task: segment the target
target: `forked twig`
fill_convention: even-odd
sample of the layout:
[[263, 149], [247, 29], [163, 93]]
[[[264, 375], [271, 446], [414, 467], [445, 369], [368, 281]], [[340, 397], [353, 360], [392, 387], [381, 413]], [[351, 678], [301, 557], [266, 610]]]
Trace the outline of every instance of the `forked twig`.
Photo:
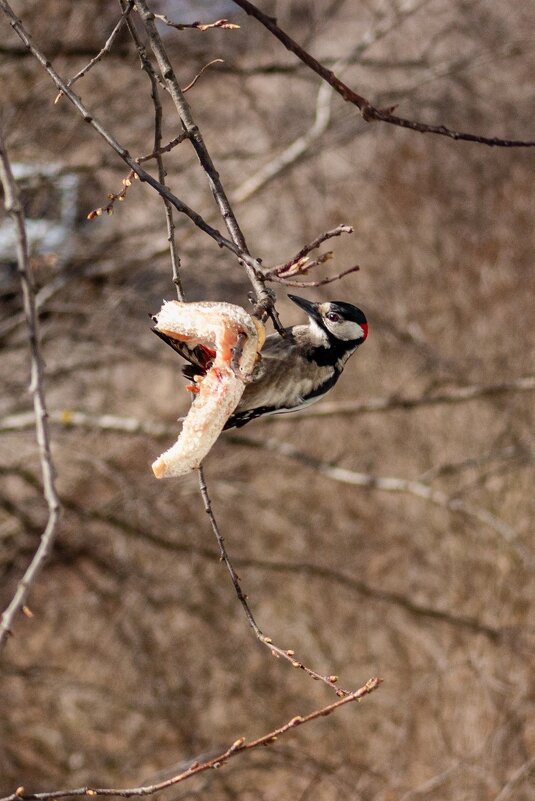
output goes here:
[[[268, 280], [288, 286], [292, 287], [303, 288], [317, 287], [329, 284], [337, 281], [350, 274], [360, 270], [360, 266], [356, 265], [333, 276], [314, 281], [297, 281], [293, 279], [276, 276], [271, 276]], [[309, 263], [301, 272], [306, 272], [326, 259], [317, 259]]]
[[[163, 113], [158, 86], [159, 82], [155, 71], [148, 57], [132, 20], [128, 18], [127, 23], [128, 30], [136, 48], [141, 65], [148, 77], [151, 85], [151, 97], [154, 109], [154, 146], [153, 153], [148, 157], [154, 157], [157, 161], [159, 182], [162, 186], [166, 186], [166, 173], [162, 156], [164, 152], [168, 152], [176, 145], [188, 138], [187, 132], [183, 132], [165, 146], [161, 146], [162, 134], [162, 121]], [[173, 208], [168, 198], [161, 195], [165, 213], [167, 233], [172, 271], [172, 278], [176, 289], [178, 300], [181, 301], [185, 300], [180, 273], [181, 262], [176, 241]], [[121, 5], [124, 10], [126, 0], [121, 0]], [[141, 158], [136, 161], [141, 164]]]
[[264, 273], [265, 280], [274, 282], [293, 287], [317, 287], [337, 281], [349, 274], [360, 270], [359, 266], [352, 267], [334, 276], [316, 281], [305, 282], [295, 280], [295, 276], [305, 274], [313, 268], [331, 259], [333, 255], [332, 251], [323, 254], [314, 259], [310, 259], [309, 254], [324, 242], [343, 233], [353, 233], [354, 229], [350, 226], [342, 224], [321, 234], [309, 243], [302, 247], [294, 257], [285, 263], [276, 266]]

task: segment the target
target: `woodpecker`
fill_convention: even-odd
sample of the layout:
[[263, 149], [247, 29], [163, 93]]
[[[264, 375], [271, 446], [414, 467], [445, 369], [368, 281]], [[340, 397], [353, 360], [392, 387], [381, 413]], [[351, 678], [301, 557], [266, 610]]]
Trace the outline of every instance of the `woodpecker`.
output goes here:
[[[267, 337], [251, 380], [246, 386], [238, 406], [226, 423], [224, 429], [238, 428], [261, 416], [296, 411], [323, 398], [338, 380], [348, 359], [366, 340], [368, 333], [368, 324], [365, 315], [357, 306], [344, 302], [313, 302], [294, 295], [287, 296], [308, 315], [308, 324], [284, 328], [284, 335], [275, 333]], [[201, 345], [191, 350], [153, 329], [163, 339], [191, 363], [182, 368], [184, 376], [194, 380], [205, 373], [210, 352]]]

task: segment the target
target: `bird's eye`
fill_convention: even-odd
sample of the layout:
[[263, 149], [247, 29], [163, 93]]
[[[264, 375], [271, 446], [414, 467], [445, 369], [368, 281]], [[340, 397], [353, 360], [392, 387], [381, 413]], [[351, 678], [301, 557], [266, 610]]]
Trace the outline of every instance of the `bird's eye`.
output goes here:
[[340, 315], [334, 312], [331, 312], [327, 313], [326, 318], [330, 321], [335, 323], [340, 321], [341, 318]]

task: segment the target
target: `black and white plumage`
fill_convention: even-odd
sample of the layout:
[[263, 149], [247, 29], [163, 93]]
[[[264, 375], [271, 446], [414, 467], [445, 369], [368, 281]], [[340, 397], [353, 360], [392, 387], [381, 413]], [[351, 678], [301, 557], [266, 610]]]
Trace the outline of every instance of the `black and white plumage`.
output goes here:
[[[297, 296], [289, 295], [290, 299], [308, 314], [308, 324], [293, 326], [285, 329], [285, 336], [275, 333], [267, 337], [251, 382], [247, 384], [237, 408], [227, 421], [225, 428], [240, 427], [261, 416], [296, 411], [322, 398], [337, 382], [348, 359], [368, 337], [368, 325], [364, 313], [354, 305], [343, 302], [312, 302]], [[205, 370], [207, 355], [202, 352], [189, 352], [157, 331], [166, 342], [192, 363], [183, 368], [183, 372], [189, 379], [201, 375]]]

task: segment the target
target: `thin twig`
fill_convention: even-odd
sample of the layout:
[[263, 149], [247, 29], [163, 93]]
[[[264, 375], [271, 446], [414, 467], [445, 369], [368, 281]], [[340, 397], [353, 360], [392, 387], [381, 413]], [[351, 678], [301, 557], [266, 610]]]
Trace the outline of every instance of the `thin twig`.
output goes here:
[[[356, 265], [333, 276], [313, 281], [297, 281], [293, 279], [276, 276], [273, 276], [267, 280], [287, 286], [301, 288], [307, 288], [323, 286], [340, 280], [344, 277], [360, 270], [360, 266]], [[306, 272], [322, 260], [318, 259], [308, 264], [304, 270], [300, 272]]]
[[134, 171], [132, 169], [122, 181], [123, 187], [118, 193], [109, 193], [107, 197], [109, 202], [106, 206], [93, 209], [88, 213], [86, 217], [88, 220], [92, 220], [96, 217], [102, 216], [105, 213], [112, 216], [115, 203], [118, 201], [124, 201], [126, 197], [129, 188], [132, 184], [133, 179], [137, 177]]
[[231, 30], [239, 29], [241, 25], [231, 22], [224, 18], [211, 23], [203, 23], [199, 22], [187, 23], [176, 23], [172, 21], [164, 14], [154, 14], [154, 17], [162, 21], [168, 26], [180, 30], [194, 29], [203, 32], [216, 28]]
[[194, 77], [186, 86], [182, 88], [183, 93], [187, 92], [194, 87], [198, 80], [209, 67], [215, 64], [220, 63], [224, 63], [224, 60], [220, 58], [214, 58], [202, 67], [201, 69]]
[[198, 471], [199, 475], [199, 486], [205, 510], [209, 518], [212, 529], [217, 541], [220, 552], [220, 558], [225, 564], [230, 575], [238, 599], [245, 613], [247, 620], [257, 639], [271, 651], [272, 655], [278, 658], [282, 657], [291, 664], [294, 668], [302, 670], [313, 679], [322, 681], [330, 687], [335, 689], [337, 696], [346, 697], [351, 693], [336, 686], [339, 677], [332, 675], [322, 675], [309, 668], [296, 658], [294, 650], [290, 649], [285, 650], [275, 645], [270, 637], [266, 636], [257, 624], [247, 601], [247, 597], [241, 587], [240, 580], [234, 568], [227, 551], [216, 519], [213, 511], [204, 476], [203, 468], [201, 466]]
[[17, 184], [13, 176], [3, 137], [0, 131], [0, 181], [3, 186], [5, 211], [12, 217], [17, 236], [17, 260], [23, 298], [23, 305], [27, 324], [31, 361], [31, 377], [30, 388], [33, 398], [36, 435], [39, 451], [43, 481], [43, 491], [48, 507], [48, 521], [41, 537], [39, 546], [17, 587], [13, 598], [4, 612], [0, 624], [0, 648], [4, 644], [7, 637], [11, 632], [15, 618], [24, 606], [31, 587], [37, 577], [52, 549], [60, 517], [61, 507], [55, 485], [55, 472], [50, 447], [46, 404], [44, 390], [43, 365], [39, 337], [39, 326], [23, 209]]
[[184, 771], [158, 783], [130, 788], [93, 788], [85, 786], [68, 790], [60, 790], [36, 793], [25, 793], [23, 788], [8, 796], [1, 798], [0, 801], [19, 801], [24, 798], [28, 801], [48, 801], [69, 796], [108, 796], [131, 797], [152, 795], [210, 769], [219, 768], [235, 755], [270, 745], [293, 729], [329, 715], [347, 704], [358, 701], [378, 688], [383, 680], [379, 678], [375, 677], [368, 680], [362, 687], [331, 704], [304, 716], [297, 715], [285, 724], [250, 742], [246, 742], [244, 737], [238, 738], [230, 747], [219, 755], [204, 762], [193, 763]]
[[161, 147], [156, 151], [140, 156], [136, 160], [139, 164], [143, 163], [149, 160], [157, 158], [157, 156], [162, 155], [171, 151], [176, 146], [184, 141], [188, 138], [188, 134], [185, 131], [173, 139], [166, 145]]
[[318, 61], [277, 25], [275, 18], [269, 17], [248, 0], [232, 0], [248, 14], [254, 17], [265, 27], [290, 51], [331, 86], [346, 101], [356, 106], [365, 121], [379, 121], [413, 130], [422, 133], [431, 133], [457, 140], [470, 141], [490, 146], [513, 147], [535, 147], [535, 141], [504, 139], [496, 137], [487, 137], [453, 130], [443, 125], [431, 125], [403, 118], [392, 114], [392, 109], [379, 109], [372, 105], [370, 101], [346, 85], [334, 72], [327, 68]]
[[301, 288], [322, 286], [339, 280], [348, 274], [358, 271], [361, 267], [355, 266], [347, 269], [334, 276], [315, 281], [305, 282], [296, 280], [293, 276], [306, 274], [314, 267], [331, 259], [334, 254], [330, 251], [323, 254], [314, 259], [310, 259], [308, 254], [320, 246], [324, 242], [343, 233], [353, 233], [353, 227], [343, 224], [323, 233], [301, 248], [299, 252], [290, 260], [274, 267], [264, 273], [265, 280], [279, 283], [284, 285]]
[[[104, 55], [110, 52], [114, 42], [121, 30], [125, 22], [126, 18], [131, 11], [134, 5], [134, 0], [128, 0], [127, 5], [118, 21], [114, 27], [108, 39], [103, 47], [96, 56], [95, 56], [71, 79], [67, 81], [67, 86], [70, 87], [77, 81], [88, 73], [96, 64], [100, 62]], [[63, 94], [61, 89], [54, 101], [55, 105], [59, 101]]]

